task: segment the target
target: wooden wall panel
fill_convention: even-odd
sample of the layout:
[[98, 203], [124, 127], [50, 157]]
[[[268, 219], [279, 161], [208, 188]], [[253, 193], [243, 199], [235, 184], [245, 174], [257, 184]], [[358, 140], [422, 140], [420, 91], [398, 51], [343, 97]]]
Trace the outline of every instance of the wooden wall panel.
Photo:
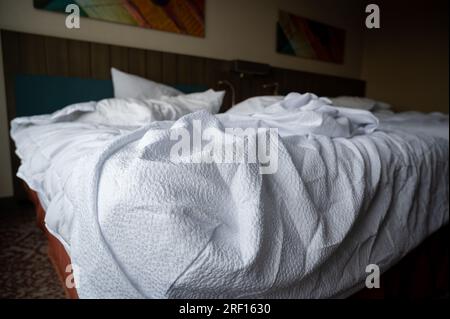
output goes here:
[[76, 77], [87, 78], [91, 77], [90, 46], [88, 42], [79, 41], [73, 40], [69, 40], [68, 45], [68, 76], [72, 77]]
[[363, 95], [365, 85], [362, 81], [277, 68], [273, 68], [270, 74], [266, 76], [240, 77], [229, 70], [231, 62], [227, 61], [168, 53], [72, 40], [7, 31], [2, 31], [5, 51], [11, 52], [14, 48], [16, 55], [6, 53], [8, 65], [5, 69], [5, 75], [8, 71], [18, 73], [89, 77], [103, 79], [110, 79], [110, 68], [113, 66], [124, 71], [147, 77], [155, 81], [171, 84], [201, 84], [215, 87], [218, 80], [226, 79], [234, 83], [241, 99], [254, 95], [272, 93], [271, 89], [262, 89], [263, 84], [278, 82], [280, 92], [285, 93], [293, 91], [307, 92], [312, 91], [320, 95], [333, 95], [344, 94]]
[[45, 43], [43, 36], [34, 35], [30, 34], [20, 33], [19, 36], [19, 50], [18, 54], [20, 59], [20, 73], [35, 74], [47, 74], [46, 62]]
[[188, 81], [185, 83], [200, 84], [205, 84], [206, 80], [206, 75], [205, 60], [204, 58], [196, 57], [190, 57], [190, 76], [189, 76], [184, 80]]
[[218, 80], [227, 80], [233, 83], [236, 89], [236, 102], [240, 101], [251, 96], [273, 94], [273, 87], [263, 88], [264, 84], [279, 83], [279, 94], [285, 94], [291, 92], [313, 92], [319, 95], [333, 96], [338, 95], [364, 95], [365, 85], [363, 81], [276, 68], [272, 68], [270, 74], [263, 76], [252, 76], [241, 78], [236, 74], [230, 71], [231, 62], [227, 61], [139, 49], [110, 45], [63, 39], [8, 31], [3, 31], [6, 50], [17, 45], [17, 56], [20, 63], [15, 68], [8, 67], [18, 73], [87, 77], [98, 79], [110, 79], [110, 67], [115, 67], [121, 70], [167, 84], [197, 84], [206, 85], [213, 88], [218, 88], [217, 84]]
[[90, 43], [90, 55], [91, 59], [90, 63], [91, 69], [91, 77], [95, 79], [107, 79], [111, 78], [110, 71], [110, 53], [108, 45], [95, 43]]
[[162, 82], [168, 84], [176, 84], [177, 82], [177, 55], [172, 53], [164, 53], [162, 57]]
[[68, 53], [68, 40], [60, 39], [52, 37], [45, 37], [44, 41], [46, 60], [47, 74], [57, 76], [68, 76], [69, 72]]
[[214, 59], [205, 59], [204, 64], [205, 73], [204, 76], [204, 84], [212, 88], [217, 88], [219, 80], [226, 80], [231, 78], [230, 73], [230, 62]]
[[191, 58], [189, 56], [185, 56], [177, 55], [176, 75], [176, 79], [178, 83], [187, 83], [188, 80], [192, 71], [191, 65], [190, 62]]
[[206, 59], [192, 56], [181, 55], [177, 55], [177, 79], [178, 83], [183, 84], [205, 84], [206, 80], [206, 75], [205, 60]]
[[147, 78], [157, 82], [163, 82], [163, 60], [162, 55], [164, 55], [160, 52], [152, 51], [147, 51], [146, 56], [146, 76]]
[[114, 46], [110, 46], [110, 59], [111, 67], [114, 67], [120, 70], [125, 72], [129, 72], [129, 59], [128, 48], [124, 47]]
[[146, 77], [147, 70], [146, 63], [147, 58], [146, 57], [146, 51], [141, 49], [129, 49], [128, 53], [129, 57], [129, 67], [128, 71], [133, 74], [136, 75], [143, 77]]
[[218, 81], [225, 77], [225, 73], [226, 73], [222, 68], [222, 63], [226, 63], [219, 60], [213, 59], [205, 59], [204, 63], [205, 73], [205, 84], [212, 88], [213, 88], [217, 87], [218, 83]]
[[205, 80], [204, 84], [211, 88], [218, 90], [225, 90], [227, 93], [224, 98], [224, 100], [220, 111], [223, 112], [229, 109], [232, 105], [232, 99], [231, 92], [227, 86], [219, 85], [218, 81], [225, 80], [231, 81], [230, 70], [232, 64], [228, 61], [213, 59], [205, 59], [204, 65], [205, 71]]

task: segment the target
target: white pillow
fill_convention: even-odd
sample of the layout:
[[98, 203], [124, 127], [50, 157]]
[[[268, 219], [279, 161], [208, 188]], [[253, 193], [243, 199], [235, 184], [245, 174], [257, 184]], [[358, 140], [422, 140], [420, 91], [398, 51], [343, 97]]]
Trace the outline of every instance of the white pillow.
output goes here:
[[225, 93], [225, 91], [215, 91], [210, 89], [206, 91], [199, 93], [186, 94], [174, 96], [164, 96], [160, 98], [160, 100], [176, 107], [187, 110], [189, 112], [195, 112], [201, 110], [206, 110], [213, 114], [218, 113], [222, 104]]
[[111, 68], [112, 82], [113, 80], [114, 96], [117, 98], [125, 98], [148, 99], [158, 99], [164, 96], [174, 96], [182, 94], [182, 92], [174, 88], [134, 75], [123, 72], [114, 68]]
[[139, 126], [148, 124], [155, 121], [176, 120], [190, 112], [184, 108], [180, 108], [175, 105], [168, 104], [160, 100], [150, 99], [145, 100], [129, 98], [124, 99], [118, 98], [111, 98], [99, 101], [92, 112], [85, 113], [78, 117], [78, 121], [88, 123], [99, 124], [113, 126]]
[[381, 110], [388, 110], [392, 107], [389, 104], [371, 99], [363, 97], [349, 96], [338, 96], [340, 97], [330, 98], [333, 105], [335, 106], [361, 109], [370, 111]]
[[378, 101], [376, 101], [376, 104], [373, 111], [388, 111], [392, 109], [392, 106], [389, 104], [384, 102]]
[[267, 107], [283, 100], [284, 96], [259, 96], [255, 97], [249, 98], [235, 105], [225, 113], [242, 114], [248, 114], [259, 113], [264, 112]]

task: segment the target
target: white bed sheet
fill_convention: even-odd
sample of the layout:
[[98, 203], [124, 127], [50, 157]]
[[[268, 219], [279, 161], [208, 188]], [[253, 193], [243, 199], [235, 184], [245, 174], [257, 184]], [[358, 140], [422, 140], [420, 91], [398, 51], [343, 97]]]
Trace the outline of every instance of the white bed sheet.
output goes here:
[[[351, 225], [343, 238], [333, 238], [334, 244], [353, 248], [349, 251], [337, 249], [316, 263], [312, 263], [307, 276], [293, 275], [292, 280], [284, 278], [283, 283], [271, 290], [260, 291], [231, 288], [223, 291], [222, 287], [215, 287], [220, 293], [210, 292], [216, 278], [198, 280], [194, 268], [202, 269], [200, 264], [185, 272], [179, 286], [172, 284], [171, 289], [160, 294], [147, 287], [140, 287], [136, 295], [123, 292], [125, 296], [142, 297], [291, 297], [343, 297], [362, 285], [364, 263], [370, 255], [385, 270], [439, 227], [448, 222], [448, 116], [437, 114], [426, 115], [413, 112], [401, 114], [379, 114], [380, 123], [377, 131], [368, 135], [357, 136], [350, 139], [313, 136], [296, 137], [303, 148], [319, 149], [339, 144], [358, 150], [361, 145], [372, 145], [374, 154], [360, 155], [365, 167], [362, 178], [378, 174], [373, 169], [381, 169], [380, 176], [386, 174], [387, 178], [381, 178], [371, 191], [403, 182], [405, 189], [417, 187], [416, 192], [427, 189], [417, 185], [428, 185], [429, 194], [416, 194], [419, 199], [430, 199], [429, 203], [411, 201], [411, 190], [396, 192], [395, 199], [386, 199], [380, 191], [380, 196], [372, 195], [370, 203], [364, 203], [364, 207], [355, 207], [350, 220]], [[70, 254], [73, 232], [74, 208], [67, 191], [72, 180], [73, 168], [82, 166], [86, 158], [99, 155], [113, 141], [135, 131], [137, 127], [118, 127], [73, 121], [53, 123], [47, 123], [43, 122], [38, 125], [23, 126], [12, 134], [17, 146], [17, 153], [23, 162], [17, 174], [38, 194], [47, 213], [46, 220], [47, 228], [60, 239]], [[119, 297], [121, 291], [102, 295], [94, 289], [82, 291], [82, 297]], [[408, 171], [403, 169], [406, 164], [418, 179], [409, 180]], [[312, 167], [297, 167], [301, 176]], [[408, 232], [408, 237], [394, 232], [402, 230]], [[322, 197], [320, 205], [326, 210], [327, 204]], [[372, 211], [370, 216], [364, 216], [364, 209]], [[351, 159], [338, 157], [337, 161], [348, 161]], [[375, 168], [374, 161], [378, 161], [382, 164]], [[229, 118], [223, 116], [222, 121], [226, 122]], [[208, 270], [217, 271], [212, 265]], [[192, 290], [182, 286], [191, 285]], [[358, 242], [356, 246], [347, 242]], [[392, 205], [395, 211], [385, 205]], [[383, 229], [385, 223], [389, 229]], [[323, 158], [324, 164], [329, 159]], [[353, 190], [348, 190], [351, 197]]]

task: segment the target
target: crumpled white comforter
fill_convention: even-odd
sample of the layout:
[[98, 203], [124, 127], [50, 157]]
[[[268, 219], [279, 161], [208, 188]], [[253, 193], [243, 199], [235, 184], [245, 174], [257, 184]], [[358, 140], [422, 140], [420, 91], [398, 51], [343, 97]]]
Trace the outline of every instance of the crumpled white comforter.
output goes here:
[[[310, 298], [343, 297], [363, 287], [367, 264], [377, 264], [383, 272], [430, 234], [448, 222], [448, 117], [441, 115], [406, 114], [410, 124], [404, 126], [400, 114], [380, 120], [368, 112], [333, 108], [328, 102], [311, 95], [292, 95], [266, 113], [246, 116], [225, 114], [214, 116], [205, 112], [192, 113], [176, 121], [155, 122], [142, 127], [110, 126], [97, 117], [99, 122], [83, 121], [83, 116], [26, 118], [13, 120], [11, 133], [22, 161], [18, 175], [37, 191], [47, 211], [46, 226], [66, 245], [74, 265], [78, 293], [81, 298], [222, 298]], [[278, 171], [274, 174], [260, 175], [257, 164], [175, 164], [170, 161], [170, 132], [183, 127], [192, 130], [194, 120], [201, 121], [203, 128], [213, 128], [220, 133], [224, 127], [278, 127], [280, 134], [278, 149]], [[417, 123], [427, 128], [416, 129]]]

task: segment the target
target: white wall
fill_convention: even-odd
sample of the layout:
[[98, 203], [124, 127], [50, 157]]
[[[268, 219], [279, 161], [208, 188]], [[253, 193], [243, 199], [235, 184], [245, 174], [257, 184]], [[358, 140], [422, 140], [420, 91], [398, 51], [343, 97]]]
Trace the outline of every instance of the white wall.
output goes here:
[[[82, 18], [80, 30], [70, 30], [65, 28], [65, 15], [34, 9], [32, 0], [0, 0], [0, 28], [10, 30], [126, 46], [223, 59], [241, 59], [270, 64], [274, 66], [348, 77], [359, 78], [361, 73], [362, 45], [360, 18], [362, 11], [358, 0], [206, 0], [206, 38], [198, 38], [94, 20]], [[275, 52], [276, 21], [279, 8], [281, 9], [342, 28], [347, 29], [345, 63], [341, 65], [304, 59], [279, 54]], [[3, 73], [2, 70], [0, 79], [0, 197], [12, 195], [11, 174], [9, 158]]]
[[[82, 18], [80, 30], [66, 29], [64, 25], [65, 15], [41, 10], [33, 9], [33, 0], [0, 0], [0, 28], [40, 34], [149, 49], [223, 59], [245, 59], [257, 62], [268, 63], [275, 66], [350, 77], [359, 77], [361, 68], [362, 46], [360, 19], [361, 11], [357, 0], [206, 0], [206, 38], [199, 38], [88, 19]], [[275, 44], [276, 24], [278, 8], [347, 29], [347, 43], [345, 63], [341, 65], [297, 58], [275, 53]]]
[[367, 96], [386, 101], [392, 104], [397, 111], [416, 110], [426, 112], [437, 111], [448, 113], [449, 109], [449, 69], [448, 12], [449, 4], [448, 0], [416, 0], [412, 6], [407, 0], [385, 0], [376, 2], [380, 4], [381, 20], [381, 28], [369, 30], [364, 34], [363, 78], [367, 83]]

